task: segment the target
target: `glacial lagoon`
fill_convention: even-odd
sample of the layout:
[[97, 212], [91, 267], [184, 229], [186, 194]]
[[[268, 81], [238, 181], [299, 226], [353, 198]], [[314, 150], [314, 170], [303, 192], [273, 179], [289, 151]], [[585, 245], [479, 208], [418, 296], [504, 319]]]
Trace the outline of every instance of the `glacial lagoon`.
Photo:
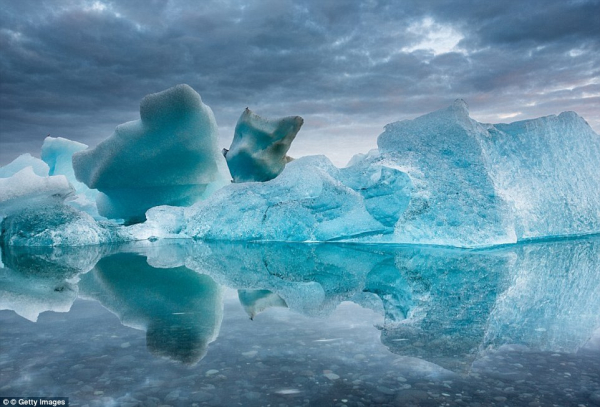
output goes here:
[[337, 244], [215, 243], [178, 240], [63, 248], [3, 247], [0, 274], [0, 393], [7, 396], [68, 397], [70, 406], [489, 406], [600, 406], [600, 237], [515, 244], [483, 250], [466, 250], [421, 246]]

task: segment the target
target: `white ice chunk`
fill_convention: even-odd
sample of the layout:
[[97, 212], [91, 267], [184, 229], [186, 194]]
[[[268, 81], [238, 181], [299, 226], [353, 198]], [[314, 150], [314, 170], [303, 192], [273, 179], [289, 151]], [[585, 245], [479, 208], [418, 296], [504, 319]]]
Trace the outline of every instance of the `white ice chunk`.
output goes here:
[[61, 175], [55, 176], [40, 176], [35, 173], [32, 167], [27, 167], [8, 178], [0, 178], [0, 217], [6, 217], [24, 210], [62, 203], [66, 199], [72, 196], [74, 192], [73, 188], [65, 177]]

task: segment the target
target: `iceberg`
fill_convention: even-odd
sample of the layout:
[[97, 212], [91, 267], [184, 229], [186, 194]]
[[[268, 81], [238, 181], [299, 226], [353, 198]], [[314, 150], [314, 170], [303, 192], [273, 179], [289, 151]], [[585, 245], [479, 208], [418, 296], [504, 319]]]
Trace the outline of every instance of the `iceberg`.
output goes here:
[[515, 215], [515, 229], [519, 240], [551, 236], [582, 235], [600, 232], [600, 136], [594, 132], [585, 120], [573, 112], [566, 112], [558, 115], [506, 124], [497, 124], [489, 128], [487, 137], [482, 139], [490, 174], [497, 192], [510, 206]]
[[44, 176], [39, 176], [34, 173], [33, 168], [29, 166], [8, 178], [0, 178], [0, 243], [5, 245], [24, 246], [77, 246], [110, 242], [114, 240], [113, 235], [114, 225], [98, 223], [88, 214], [65, 204], [69, 200], [73, 198], [75, 191], [64, 175]]
[[0, 178], [0, 218], [10, 216], [25, 210], [30, 209], [49, 207], [54, 207], [61, 204], [67, 199], [73, 196], [74, 190], [65, 177], [61, 175], [55, 176], [40, 176], [35, 173], [33, 167], [28, 166], [7, 178]]
[[227, 186], [213, 197], [186, 212], [186, 233], [195, 238], [212, 240], [347, 241], [370, 243], [399, 243], [465, 247], [489, 247], [530, 239], [600, 233], [600, 178], [596, 175], [600, 164], [600, 137], [577, 115], [570, 113], [506, 125], [482, 124], [470, 118], [466, 103], [459, 100], [449, 107], [415, 119], [389, 124], [378, 139], [378, 149], [353, 158], [346, 168], [338, 169], [323, 157], [304, 157], [291, 163], [273, 180], [257, 184]]
[[72, 161], [72, 157], [74, 153], [88, 149], [87, 145], [60, 137], [56, 138], [52, 137], [47, 137], [44, 141], [41, 150], [41, 158], [46, 163], [49, 168], [47, 175], [64, 175], [75, 190], [75, 197], [67, 203], [80, 210], [87, 212], [95, 218], [100, 218], [96, 206], [95, 201], [98, 191], [94, 189], [90, 189], [84, 184], [77, 180], [74, 173]]
[[105, 223], [98, 223], [88, 214], [67, 205], [58, 204], [47, 206], [23, 209], [17, 213], [4, 219], [1, 224], [2, 234], [0, 241], [5, 245], [20, 246], [80, 246], [93, 245], [118, 241], [118, 233], [112, 225]]
[[281, 173], [287, 162], [291, 160], [286, 154], [303, 123], [303, 119], [298, 116], [287, 117], [275, 120], [267, 120], [255, 114], [246, 108], [239, 119], [236, 126], [233, 140], [230, 149], [224, 153], [234, 182], [249, 182], [253, 181], [262, 182], [270, 180], [276, 177]]
[[526, 239], [588, 234], [600, 232], [600, 178], [597, 171], [600, 166], [600, 138], [581, 117], [572, 112], [509, 124], [483, 124], [471, 119], [465, 102], [459, 99], [452, 106], [415, 119], [389, 124], [378, 139], [379, 153], [410, 176], [414, 188], [408, 208], [402, 215], [395, 227], [394, 242], [445, 245], [467, 247], [488, 246], [514, 242]]
[[[600, 233], [600, 138], [581, 117], [572, 112], [509, 124], [483, 124], [470, 118], [466, 102], [459, 100], [449, 107], [417, 118], [388, 124], [378, 139], [378, 149], [354, 157], [345, 168], [337, 168], [324, 156], [305, 156], [286, 164], [285, 153], [303, 121], [299, 116], [267, 121], [246, 110], [239, 120], [234, 141], [225, 158], [216, 148], [216, 124], [212, 112], [189, 86], [181, 85], [145, 98], [140, 107], [141, 120], [118, 126], [113, 135], [94, 148], [83, 151], [84, 145], [64, 139], [47, 138], [42, 149], [43, 161], [24, 155], [2, 169], [9, 178], [0, 178], [0, 217], [8, 217], [29, 209], [3, 226], [3, 240], [9, 244], [93, 244], [105, 242], [183, 238], [210, 241], [254, 241], [386, 243], [481, 248], [530, 240]], [[62, 206], [66, 204], [97, 217], [97, 221]], [[127, 226], [99, 219], [99, 215], [124, 220]], [[45, 233], [40, 233], [43, 223], [40, 210], [48, 220]], [[228, 164], [236, 181], [232, 184]], [[98, 214], [90, 201], [95, 198]]]
[[218, 191], [208, 199], [200, 202], [186, 210], [186, 234], [196, 239], [213, 240], [258, 240], [281, 241], [322, 241], [344, 239], [359, 235], [380, 233], [387, 229], [369, 214], [365, 207], [363, 196], [339, 181], [339, 170], [324, 156], [302, 157], [290, 163], [277, 178], [263, 183], [234, 183]]
[[129, 122], [118, 126], [113, 134], [94, 148], [73, 153], [73, 166], [76, 178], [89, 187], [101, 191], [96, 199], [99, 214], [111, 219], [124, 219], [126, 223], [136, 223], [145, 220], [145, 212], [150, 208], [161, 205], [186, 206], [210, 195], [213, 191], [230, 182], [230, 176], [225, 159], [217, 147], [218, 129], [212, 110], [203, 103], [199, 95], [189, 85], [179, 85], [165, 91], [145, 96], [140, 105], [140, 120]]
[[486, 128], [469, 117], [466, 103], [458, 101], [449, 107], [414, 119], [388, 124], [377, 140], [380, 153], [409, 175], [413, 185], [413, 190], [408, 207], [395, 226], [394, 242], [470, 247], [495, 245], [516, 242], [516, 237], [510, 207], [496, 190], [486, 165], [485, 154], [480, 140], [488, 135]]

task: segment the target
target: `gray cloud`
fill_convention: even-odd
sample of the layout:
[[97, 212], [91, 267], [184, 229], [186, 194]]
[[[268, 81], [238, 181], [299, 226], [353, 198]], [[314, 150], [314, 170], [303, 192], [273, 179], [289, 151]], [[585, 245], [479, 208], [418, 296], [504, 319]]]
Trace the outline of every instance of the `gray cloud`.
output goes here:
[[596, 131], [600, 131], [600, 1], [431, 1], [380, 1], [350, 2], [296, 1], [232, 1], [180, 2], [138, 0], [126, 1], [5, 1], [0, 9], [0, 133], [0, 165], [25, 152], [36, 152], [47, 134], [78, 140], [92, 145], [109, 135], [117, 124], [137, 118], [139, 102], [144, 95], [182, 83], [191, 84], [214, 111], [221, 129], [223, 147], [231, 140], [233, 126], [246, 105], [264, 116], [303, 115], [306, 123], [292, 149], [291, 154], [325, 153], [341, 164], [352, 154], [375, 146], [376, 137], [385, 123], [415, 116], [445, 106], [460, 96], [468, 101], [474, 118], [487, 121], [511, 121], [574, 110], [584, 116]]

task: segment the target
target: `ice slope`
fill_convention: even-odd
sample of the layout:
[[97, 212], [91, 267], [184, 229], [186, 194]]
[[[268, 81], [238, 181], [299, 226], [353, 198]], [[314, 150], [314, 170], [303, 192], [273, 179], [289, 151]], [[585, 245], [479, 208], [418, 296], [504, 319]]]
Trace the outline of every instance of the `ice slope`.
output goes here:
[[140, 119], [117, 126], [113, 134], [94, 148], [73, 154], [73, 166], [77, 179], [89, 187], [101, 191], [96, 200], [100, 215], [116, 219], [124, 219], [128, 224], [145, 220], [145, 212], [152, 207], [162, 205], [187, 206], [208, 195], [231, 180], [225, 159], [217, 146], [218, 130], [212, 110], [203, 103], [199, 95], [189, 85], [179, 85], [165, 91], [145, 96], [140, 105]]
[[408, 207], [413, 188], [412, 182], [409, 176], [400, 170], [394, 162], [385, 158], [375, 149], [365, 155], [361, 154], [354, 156], [345, 168], [340, 169], [340, 178], [343, 183], [362, 195], [366, 209], [375, 219], [387, 227], [393, 228], [402, 214]]
[[41, 160], [32, 156], [28, 153], [19, 156], [14, 160], [8, 164], [4, 166], [0, 167], [0, 178], [8, 178], [27, 167], [32, 167], [33, 172], [37, 175], [43, 177], [49, 175], [49, 168], [47, 164]]
[[256, 181], [263, 182], [273, 179], [281, 173], [286, 164], [290, 159], [286, 155], [291, 145], [303, 123], [303, 119], [298, 116], [294, 116], [273, 120], [264, 119], [246, 108], [237, 122], [233, 140], [229, 150], [225, 154], [230, 172], [235, 182], [243, 182]]

